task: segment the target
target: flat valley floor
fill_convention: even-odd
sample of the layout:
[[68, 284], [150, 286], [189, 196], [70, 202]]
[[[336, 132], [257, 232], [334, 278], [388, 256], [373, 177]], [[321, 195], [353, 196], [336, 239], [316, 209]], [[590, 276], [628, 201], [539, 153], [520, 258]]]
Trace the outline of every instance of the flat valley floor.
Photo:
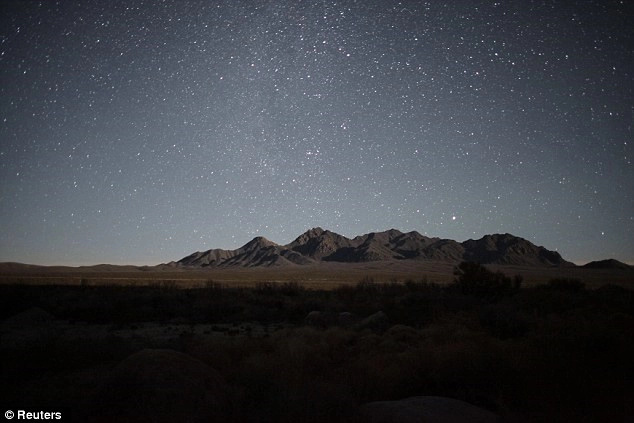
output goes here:
[[[332, 289], [344, 285], [355, 284], [364, 278], [379, 282], [425, 281], [444, 285], [453, 282], [455, 265], [451, 263], [401, 260], [361, 263], [323, 263], [302, 266], [236, 268], [175, 268], [167, 266], [124, 266], [102, 265], [81, 267], [39, 266], [0, 264], [0, 284], [15, 283], [23, 284], [114, 285], [130, 286], [169, 283], [181, 288], [201, 287], [210, 282], [224, 284], [228, 287], [252, 287], [261, 282], [283, 283], [288, 282], [297, 282], [307, 289]], [[588, 269], [580, 267], [529, 267], [505, 265], [486, 265], [491, 271], [499, 271], [509, 276], [521, 275], [527, 287], [546, 283], [553, 279], [578, 279], [589, 288], [596, 288], [606, 284], [613, 284], [626, 287], [634, 287], [634, 271], [621, 269]]]
[[168, 267], [126, 267], [105, 265], [81, 268], [2, 265], [0, 275], [0, 397], [3, 407], [30, 406], [70, 410], [73, 421], [106, 422], [234, 421], [239, 422], [361, 422], [360, 413], [368, 403], [418, 397], [444, 397], [468, 403], [511, 422], [593, 421], [626, 422], [634, 415], [634, 288], [632, 271], [573, 268], [542, 269], [505, 266], [487, 266], [490, 270], [523, 277], [522, 289], [470, 292], [453, 283], [454, 266], [445, 263], [379, 262], [358, 264], [328, 264], [305, 267], [226, 269], [176, 269]]

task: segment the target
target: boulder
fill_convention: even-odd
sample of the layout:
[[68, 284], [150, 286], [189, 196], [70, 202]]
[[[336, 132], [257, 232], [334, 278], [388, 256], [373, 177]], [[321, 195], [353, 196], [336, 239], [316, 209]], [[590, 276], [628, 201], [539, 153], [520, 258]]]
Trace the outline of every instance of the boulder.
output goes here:
[[405, 345], [416, 345], [421, 341], [422, 337], [420, 333], [415, 329], [406, 325], [398, 324], [389, 328], [386, 333], [386, 337], [400, 344]]
[[60, 331], [54, 316], [48, 312], [38, 307], [31, 307], [4, 320], [0, 325], [0, 344], [6, 348], [36, 348], [53, 340], [59, 335]]
[[378, 311], [362, 320], [362, 321], [355, 325], [355, 329], [359, 330], [363, 330], [367, 329], [376, 332], [382, 332], [388, 329], [390, 325], [388, 316], [382, 311]]
[[330, 311], [311, 311], [305, 318], [305, 324], [309, 326], [326, 329], [325, 328], [336, 326], [347, 328], [353, 327], [360, 320], [353, 313], [347, 312], [342, 312], [338, 313]]
[[492, 423], [501, 421], [499, 416], [489, 411], [465, 402], [451, 398], [432, 396], [418, 396], [395, 401], [381, 401], [366, 403], [359, 408], [360, 421], [371, 423]]
[[98, 404], [95, 414], [95, 421], [135, 421], [146, 422], [200, 421], [227, 418], [231, 410], [231, 404], [228, 386], [219, 373], [201, 361], [182, 353], [173, 350], [159, 349], [145, 349], [131, 355], [117, 365], [98, 391], [94, 404]]
[[352, 313], [348, 312], [340, 312], [337, 317], [337, 322], [339, 326], [347, 328], [347, 327], [351, 327], [358, 322], [358, 320], [357, 316]]
[[304, 320], [307, 325], [312, 326], [321, 326], [323, 321], [322, 312], [320, 311], [310, 311], [306, 316]]
[[310, 326], [322, 328], [326, 328], [331, 326], [337, 323], [337, 316], [335, 313], [326, 311], [312, 311], [305, 317], [305, 323]]
[[6, 319], [2, 325], [5, 327], [33, 327], [48, 324], [54, 321], [55, 317], [48, 312], [38, 307], [32, 307], [25, 310]]

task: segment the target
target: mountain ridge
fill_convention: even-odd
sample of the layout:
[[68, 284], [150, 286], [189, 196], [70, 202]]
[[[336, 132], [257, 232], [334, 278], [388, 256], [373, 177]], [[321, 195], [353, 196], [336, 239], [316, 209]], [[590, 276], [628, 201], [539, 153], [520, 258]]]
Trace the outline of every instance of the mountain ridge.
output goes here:
[[396, 229], [370, 233], [357, 236], [352, 239], [320, 227], [316, 227], [308, 230], [286, 245], [277, 244], [263, 237], [256, 237], [243, 246], [234, 250], [213, 249], [193, 253], [177, 261], [176, 266], [193, 267], [243, 267], [303, 265], [324, 262], [340, 262], [345, 263], [376, 262], [394, 260], [438, 261], [456, 263], [463, 261], [473, 261], [483, 264], [497, 264], [545, 267], [563, 267], [576, 265], [563, 259], [559, 253], [534, 244], [526, 239], [508, 233], [486, 235], [477, 240], [470, 239], [463, 242], [426, 236], [414, 231], [404, 233]]
[[593, 261], [581, 266], [582, 267], [588, 269], [610, 269], [627, 270], [634, 271], [634, 266], [632, 266], [614, 259], [607, 259], [603, 260]]

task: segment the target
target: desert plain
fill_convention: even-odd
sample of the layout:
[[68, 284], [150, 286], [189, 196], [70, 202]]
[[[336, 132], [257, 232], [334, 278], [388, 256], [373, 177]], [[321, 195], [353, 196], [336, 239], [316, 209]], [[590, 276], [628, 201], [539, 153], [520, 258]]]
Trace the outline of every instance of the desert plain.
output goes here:
[[[297, 282], [307, 289], [331, 289], [356, 283], [365, 278], [370, 278], [377, 282], [400, 282], [424, 279], [431, 283], [448, 284], [453, 281], [455, 264], [450, 262], [432, 262], [394, 260], [388, 261], [357, 263], [322, 262], [311, 265], [286, 267], [194, 268], [175, 268], [169, 265], [147, 266], [129, 266], [103, 265], [72, 267], [66, 266], [39, 266], [10, 263], [0, 263], [0, 284], [57, 285], [92, 285], [143, 286], [162, 284], [170, 284], [180, 288], [190, 288], [201, 287], [210, 281], [225, 284], [229, 287], [252, 287], [261, 282], [279, 283]], [[589, 288], [597, 288], [607, 284], [614, 284], [626, 287], [634, 287], [634, 272], [630, 270], [610, 268], [591, 269], [580, 266], [572, 267], [546, 267], [488, 264], [487, 268], [512, 276], [521, 275], [527, 287], [546, 283], [552, 279], [570, 278], [580, 280]]]
[[634, 272], [626, 268], [542, 267], [492, 264], [461, 269], [454, 263], [396, 260], [358, 263], [323, 262], [301, 266], [216, 267], [134, 266], [45, 267], [8, 263], [0, 265], [0, 355], [1, 363], [0, 397], [7, 406], [26, 404], [45, 410], [63, 409], [75, 421], [110, 422], [226, 421], [249, 422], [396, 421], [433, 414], [451, 421], [508, 421], [512, 422], [581, 421], [627, 421], [634, 412], [634, 290]]

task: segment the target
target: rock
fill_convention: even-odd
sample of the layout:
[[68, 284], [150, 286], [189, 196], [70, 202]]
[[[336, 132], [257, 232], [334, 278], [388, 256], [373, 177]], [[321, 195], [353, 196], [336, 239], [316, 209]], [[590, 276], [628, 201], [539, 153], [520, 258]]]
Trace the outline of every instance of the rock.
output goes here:
[[32, 307], [8, 318], [0, 324], [0, 345], [6, 348], [15, 348], [20, 349], [37, 347], [50, 342], [59, 336], [60, 331], [54, 316], [48, 312], [38, 307]]
[[398, 324], [389, 328], [385, 335], [387, 337], [400, 344], [409, 345], [415, 345], [420, 342], [422, 337], [420, 333], [415, 329], [409, 326]]
[[117, 365], [98, 391], [94, 404], [98, 404], [95, 414], [97, 421], [140, 421], [145, 422], [202, 421], [227, 418], [231, 410], [231, 404], [228, 386], [219, 373], [201, 361], [182, 353], [173, 350], [157, 349], [145, 349], [129, 356]]
[[305, 317], [305, 323], [310, 326], [322, 328], [326, 328], [333, 325], [337, 323], [337, 315], [331, 312], [312, 311]]
[[309, 326], [325, 329], [330, 327], [337, 326], [347, 328], [353, 327], [360, 320], [353, 313], [347, 312], [342, 312], [338, 313], [330, 311], [311, 311], [305, 318], [305, 324]]
[[379, 311], [367, 317], [360, 322], [356, 326], [355, 324], [355, 329], [359, 330], [363, 330], [368, 329], [375, 332], [382, 332], [388, 329], [390, 325], [388, 316], [382, 311]]
[[321, 325], [323, 321], [322, 312], [318, 311], [312, 311], [307, 314], [307, 315], [304, 320], [307, 325], [312, 326], [321, 326]]
[[357, 316], [352, 313], [348, 312], [342, 312], [338, 314], [337, 318], [337, 322], [339, 326], [344, 327], [351, 327], [358, 322], [358, 320]]
[[451, 398], [431, 396], [418, 396], [395, 401], [380, 401], [363, 404], [359, 411], [361, 421], [372, 423], [492, 423], [501, 421], [499, 416], [489, 411], [465, 402]]
[[38, 307], [32, 307], [8, 318], [3, 322], [3, 326], [8, 327], [31, 327], [51, 323], [55, 318], [52, 314]]

